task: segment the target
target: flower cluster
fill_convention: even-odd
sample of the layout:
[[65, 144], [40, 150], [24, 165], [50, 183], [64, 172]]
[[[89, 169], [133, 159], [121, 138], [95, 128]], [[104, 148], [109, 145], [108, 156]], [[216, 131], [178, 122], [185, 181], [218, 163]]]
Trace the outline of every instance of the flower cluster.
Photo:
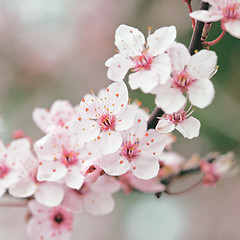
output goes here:
[[[56, 100], [49, 109], [36, 108], [33, 112], [33, 120], [45, 135], [34, 143], [19, 130], [13, 134], [14, 140], [5, 146], [0, 140], [0, 196], [4, 195], [7, 190], [12, 197], [28, 199], [28, 204], [31, 215], [28, 227], [28, 232], [30, 239], [39, 240], [53, 239], [66, 240], [70, 238], [73, 225], [73, 214], [80, 213], [85, 210], [93, 215], [102, 215], [111, 212], [115, 206], [112, 194], [121, 189], [127, 194], [134, 190], [153, 193], [164, 192], [168, 184], [163, 184], [166, 179], [181, 172], [183, 168], [184, 158], [172, 150], [171, 145], [175, 139], [171, 132], [176, 128], [185, 137], [190, 139], [199, 136], [200, 122], [192, 116], [192, 106], [202, 109], [209, 105], [214, 97], [214, 88], [210, 79], [217, 63], [217, 55], [212, 51], [202, 50], [191, 56], [185, 46], [175, 41], [176, 35], [176, 30], [173, 26], [161, 28], [148, 36], [146, 42], [144, 36], [138, 29], [121, 24], [116, 31], [115, 43], [119, 50], [118, 54], [107, 60], [108, 76], [114, 82], [100, 92], [98, 96], [91, 94], [86, 95], [75, 108], [66, 100]], [[132, 72], [129, 76], [129, 84], [132, 89], [140, 88], [144, 93], [151, 93], [156, 95], [155, 105], [164, 111], [164, 115], [160, 116], [156, 129], [148, 129], [148, 114], [134, 103], [130, 105], [127, 85], [122, 81], [130, 68]], [[207, 161], [199, 161], [198, 166], [205, 174], [203, 183], [213, 184], [230, 169], [219, 166], [218, 160], [213, 164]], [[186, 110], [188, 103], [190, 107]]]

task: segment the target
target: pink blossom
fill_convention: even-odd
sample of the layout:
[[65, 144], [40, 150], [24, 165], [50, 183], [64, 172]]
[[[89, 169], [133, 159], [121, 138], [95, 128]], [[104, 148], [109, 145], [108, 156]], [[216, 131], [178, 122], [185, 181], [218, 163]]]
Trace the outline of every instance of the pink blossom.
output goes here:
[[50, 109], [50, 110], [42, 108], [36, 108], [33, 112], [32, 116], [34, 121], [39, 128], [45, 133], [47, 133], [51, 131], [55, 127], [63, 127], [67, 128], [69, 127], [67, 123], [73, 119], [76, 115], [76, 111], [74, 107], [72, 107], [70, 103], [66, 100], [56, 100], [52, 105]]
[[85, 182], [79, 190], [67, 189], [66, 192], [63, 204], [63, 206], [75, 213], [80, 213], [84, 209], [93, 215], [102, 215], [110, 213], [114, 207], [114, 201], [111, 195], [119, 190], [120, 186], [119, 182], [114, 178], [106, 175], [103, 175], [98, 178], [96, 182], [93, 183]]
[[170, 74], [171, 63], [169, 57], [165, 52], [169, 45], [173, 43], [176, 37], [176, 30], [174, 26], [160, 28], [148, 36], [146, 44], [144, 35], [137, 29], [126, 25], [120, 25], [116, 31], [115, 38], [115, 45], [119, 48], [119, 53], [106, 61], [105, 65], [109, 68], [107, 74], [109, 79], [116, 81], [122, 80], [130, 68], [133, 72], [129, 77], [129, 83], [131, 88], [134, 89], [141, 88], [142, 92], [148, 93], [160, 83], [162, 84], [166, 82]]
[[165, 146], [165, 137], [153, 129], [147, 130], [147, 123], [144, 115], [138, 113], [135, 119], [135, 123], [133, 127], [128, 130], [123, 132], [123, 142], [120, 149], [116, 153], [107, 155], [101, 158], [101, 163], [100, 165], [106, 173], [110, 175], [117, 176], [121, 175], [125, 173], [129, 170], [137, 177], [143, 179], [149, 179], [154, 177], [158, 174], [159, 166], [158, 159], [160, 154]]
[[138, 190], [142, 192], [151, 193], [161, 192], [165, 190], [165, 186], [161, 183], [160, 182], [160, 178], [158, 177], [156, 177], [149, 179], [146, 180], [137, 178], [135, 175], [133, 175], [131, 171], [128, 171], [128, 172], [120, 176], [119, 179], [121, 185], [125, 194], [127, 194], [131, 193], [134, 189]]
[[59, 128], [57, 132], [47, 134], [46, 136], [35, 142], [34, 147], [36, 153], [38, 157], [39, 162], [39, 166], [37, 176], [37, 181], [49, 181], [53, 182], [64, 181], [69, 188], [79, 189], [84, 181], [84, 177], [82, 173], [82, 162], [86, 160], [94, 157], [94, 153], [96, 149], [93, 147], [87, 148], [89, 147], [80, 142], [73, 135], [69, 135], [68, 131]]
[[211, 163], [204, 160], [201, 160], [200, 165], [200, 167], [202, 171], [205, 174], [203, 178], [202, 183], [205, 186], [214, 186], [216, 182], [220, 180], [221, 178], [226, 176], [232, 172], [233, 174], [235, 163], [233, 159], [234, 155], [232, 152], [228, 152], [227, 154], [219, 156]]
[[237, 38], [240, 38], [240, 1], [238, 0], [204, 0], [204, 2], [208, 2], [211, 6], [208, 10], [201, 10], [190, 13], [190, 16], [195, 19], [204, 22], [215, 22], [221, 20], [222, 28], [223, 30], [228, 32], [233, 36]]
[[61, 206], [51, 208], [44, 206], [40, 204], [35, 200], [31, 200], [28, 205], [32, 216], [28, 224], [28, 233], [30, 240], [66, 240], [70, 239], [72, 231], [74, 217], [72, 213], [65, 209]]
[[191, 139], [198, 136], [199, 134], [200, 127], [201, 125], [199, 120], [191, 116], [190, 116], [193, 111], [189, 112], [191, 108], [191, 106], [186, 112], [185, 109], [185, 105], [180, 111], [170, 114], [164, 114], [161, 118], [160, 116], [159, 121], [156, 127], [156, 130], [161, 133], [168, 133], [176, 129], [186, 138]]
[[214, 51], [202, 50], [191, 56], [190, 55], [186, 47], [182, 44], [176, 43], [168, 50], [172, 63], [172, 70], [171, 77], [167, 83], [163, 85], [159, 85], [151, 92], [157, 94], [155, 102], [158, 107], [168, 114], [179, 111], [185, 104], [186, 100], [185, 94], [187, 95], [191, 104], [195, 106], [200, 108], [204, 108], [209, 105], [212, 101], [214, 97], [214, 88], [212, 82], [209, 80], [216, 67], [217, 57]]
[[81, 117], [75, 122], [70, 130], [74, 135], [78, 136], [80, 140], [88, 142], [95, 139], [101, 150], [105, 154], [115, 152], [119, 148], [122, 143], [121, 131], [125, 130], [131, 127], [133, 124], [135, 114], [135, 110], [131, 106], [127, 105], [128, 101], [128, 93], [127, 88], [124, 82], [120, 81], [112, 84], [106, 89], [104, 93], [101, 93], [100, 97], [96, 97], [94, 96], [83, 99], [80, 104], [80, 113]]

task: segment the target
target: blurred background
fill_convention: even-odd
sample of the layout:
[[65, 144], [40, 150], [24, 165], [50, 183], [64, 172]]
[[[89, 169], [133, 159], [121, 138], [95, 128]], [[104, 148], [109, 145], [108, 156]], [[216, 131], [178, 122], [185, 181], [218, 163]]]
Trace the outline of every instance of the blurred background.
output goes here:
[[[152, 26], [152, 31], [164, 26], [175, 25], [178, 32], [177, 41], [184, 43], [188, 46], [192, 34], [191, 25], [186, 4], [180, 0], [101, 0], [50, 0], [0, 0], [0, 115], [4, 124], [0, 124], [1, 138], [6, 142], [10, 141], [12, 130], [21, 129], [35, 140], [43, 135], [33, 122], [31, 114], [35, 107], [49, 108], [55, 99], [67, 99], [74, 105], [78, 104], [84, 95], [92, 89], [97, 93], [99, 89], [107, 86], [112, 82], [106, 78], [107, 68], [103, 65], [107, 59], [115, 54], [114, 37], [116, 28], [122, 23], [136, 27], [147, 36], [148, 26]], [[240, 193], [239, 176], [220, 181], [215, 188], [207, 189], [203, 188], [183, 196], [173, 197], [164, 195], [158, 200], [155, 196], [141, 193], [134, 193], [128, 196], [119, 193], [115, 195], [116, 203], [115, 211], [107, 216], [93, 217], [86, 213], [76, 216], [75, 227], [72, 240], [93, 240], [153, 240], [157, 239], [172, 240], [240, 240], [240, 223]], [[196, 110], [193, 115], [201, 121], [201, 132], [199, 138], [192, 140], [188, 140], [177, 134], [178, 140], [172, 147], [188, 159], [193, 153], [198, 153], [203, 156], [210, 152], [218, 151], [222, 153], [233, 150], [236, 154], [236, 160], [239, 161], [240, 133], [240, 73], [239, 69], [240, 53], [239, 40], [234, 38], [227, 34], [222, 41], [211, 49], [217, 51], [219, 70], [212, 80], [216, 90], [216, 96], [212, 104], [204, 110]], [[24, 220], [25, 209], [1, 209], [0, 220], [0, 239], [10, 240], [14, 239], [21, 240], [26, 239], [26, 224]], [[142, 101], [143, 107], [148, 108], [150, 113], [154, 108], [154, 96], [143, 94], [139, 91], [130, 91], [130, 98]], [[221, 30], [219, 23], [214, 23], [208, 39], [213, 40], [220, 34]], [[193, 9], [199, 8], [200, 0], [192, 0]], [[14, 232], [10, 224], [14, 221]]]

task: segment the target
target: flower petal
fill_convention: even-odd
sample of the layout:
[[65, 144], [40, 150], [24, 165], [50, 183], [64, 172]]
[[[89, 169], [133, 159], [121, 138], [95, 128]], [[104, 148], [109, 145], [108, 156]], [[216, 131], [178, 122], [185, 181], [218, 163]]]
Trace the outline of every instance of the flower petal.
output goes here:
[[224, 24], [226, 31], [230, 33], [232, 36], [237, 38], [240, 39], [240, 20], [236, 19], [232, 20], [234, 19], [230, 19], [229, 21], [224, 22]]
[[215, 22], [221, 20], [223, 17], [222, 13], [219, 11], [211, 11], [209, 8], [209, 11], [205, 10], [201, 10], [195, 11], [191, 13], [190, 12], [190, 17], [195, 19], [199, 21], [206, 22]]
[[175, 128], [175, 126], [171, 121], [163, 119], [160, 119], [156, 127], [156, 130], [160, 133], [168, 133], [172, 132]]

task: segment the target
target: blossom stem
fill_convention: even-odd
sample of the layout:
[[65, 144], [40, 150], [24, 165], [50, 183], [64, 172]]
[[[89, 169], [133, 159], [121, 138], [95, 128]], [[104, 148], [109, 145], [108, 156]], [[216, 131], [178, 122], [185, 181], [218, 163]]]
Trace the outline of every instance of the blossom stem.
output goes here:
[[0, 207], [26, 207], [28, 202], [29, 201], [26, 201], [22, 202], [0, 202]]
[[[183, 1], [187, 4], [189, 11], [189, 13], [193, 13], [192, 12], [191, 0], [185, 0]], [[191, 18], [193, 31], [195, 28], [195, 20], [192, 18]]]
[[202, 177], [200, 180], [190, 187], [181, 191], [176, 192], [172, 192], [168, 189], [165, 190], [165, 194], [166, 193], [169, 195], [180, 195], [191, 192], [199, 187], [202, 183]]
[[204, 42], [203, 44], [208, 47], [211, 46], [212, 46], [218, 43], [224, 36], [226, 32], [227, 31], [222, 31], [222, 33], [218, 36], [220, 37], [218, 37], [214, 40], [210, 42]]

